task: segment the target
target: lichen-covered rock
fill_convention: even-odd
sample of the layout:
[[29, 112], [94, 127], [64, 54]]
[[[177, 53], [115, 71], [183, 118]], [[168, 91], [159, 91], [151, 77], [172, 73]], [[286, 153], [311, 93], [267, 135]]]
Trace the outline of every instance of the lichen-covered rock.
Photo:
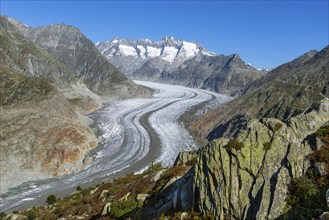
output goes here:
[[27, 220], [28, 218], [26, 216], [18, 214], [8, 214], [10, 215], [6, 216], [5, 220]]
[[149, 205], [143, 212], [143, 216], [148, 219], [150, 219], [158, 217], [165, 213], [169, 212], [178, 211], [191, 210], [193, 206], [194, 197], [193, 190], [193, 169], [191, 169], [182, 176], [178, 178], [176, 177], [171, 179], [161, 191], [157, 195], [154, 204]]
[[103, 208], [103, 211], [102, 209], [101, 215], [105, 215], [109, 214], [109, 213], [111, 210], [111, 202], [108, 202], [108, 204], [107, 202]]
[[293, 117], [285, 123], [277, 119], [269, 118], [250, 120], [247, 124], [246, 128], [240, 131], [237, 136], [237, 140], [243, 142], [244, 146], [241, 150], [227, 149], [226, 146], [229, 140], [224, 138], [217, 139], [213, 141], [199, 152], [195, 168], [194, 179], [195, 195], [195, 203], [202, 213], [212, 212], [217, 219], [224, 219], [228, 216], [238, 219], [272, 219], [279, 216], [283, 211], [285, 205], [284, 201], [287, 193], [287, 186], [292, 177], [298, 177], [305, 173], [309, 167], [309, 163], [306, 156], [311, 153], [316, 141], [314, 135], [317, 129], [329, 121], [329, 100], [326, 99], [321, 102], [319, 109]]
[[156, 182], [156, 180], [157, 182], [162, 174], [163, 173], [167, 170], [165, 169], [163, 169], [157, 172], [153, 175], [152, 176], [152, 181]]
[[197, 156], [197, 153], [195, 152], [180, 152], [177, 157], [175, 161], [174, 166], [187, 165], [189, 163], [191, 163], [191, 165]]
[[146, 199], [148, 196], [149, 198], [149, 194], [138, 194], [136, 198], [136, 200], [143, 203]]

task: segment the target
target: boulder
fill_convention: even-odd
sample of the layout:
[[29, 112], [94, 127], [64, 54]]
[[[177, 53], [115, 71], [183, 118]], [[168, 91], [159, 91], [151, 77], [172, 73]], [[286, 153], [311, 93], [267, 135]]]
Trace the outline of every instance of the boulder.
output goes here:
[[328, 220], [329, 218], [329, 212], [325, 212], [321, 214], [319, 218], [321, 220]]
[[100, 195], [99, 197], [100, 199], [105, 197], [105, 195], [110, 191], [108, 190], [103, 190]]
[[10, 214], [4, 219], [9, 220], [27, 220], [28, 218], [26, 216], [18, 214]]
[[162, 173], [166, 171], [166, 169], [163, 169], [159, 171], [152, 177], [152, 181], [156, 182], [157, 181], [160, 179]]
[[103, 211], [102, 209], [101, 215], [105, 215], [109, 214], [109, 213], [111, 210], [111, 202], [108, 202], [108, 204], [107, 202], [103, 208]]
[[128, 192], [128, 193], [119, 199], [119, 201], [126, 201], [127, 199], [130, 194], [130, 192]]
[[143, 203], [149, 195], [150, 194], [138, 194], [136, 198], [136, 199], [138, 202], [142, 202]]

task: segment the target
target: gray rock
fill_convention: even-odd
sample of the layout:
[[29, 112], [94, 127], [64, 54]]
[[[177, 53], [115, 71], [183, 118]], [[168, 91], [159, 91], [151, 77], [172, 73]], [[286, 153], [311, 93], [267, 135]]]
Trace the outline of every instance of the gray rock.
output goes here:
[[130, 195], [131, 192], [128, 192], [128, 193], [119, 199], [119, 201], [126, 201], [127, 200], [129, 195]]
[[329, 218], [329, 212], [325, 212], [321, 214], [319, 218], [321, 219], [319, 220], [328, 220]]
[[149, 218], [154, 218], [160, 216], [164, 213], [168, 211], [172, 212], [175, 211], [191, 211], [193, 204], [194, 199], [193, 186], [193, 170], [189, 170], [188, 172], [184, 174], [181, 178], [174, 178], [170, 180], [164, 188], [157, 196], [157, 200], [154, 205], [148, 208], [146, 213]]
[[103, 190], [100, 195], [99, 197], [100, 199], [105, 197], [109, 191], [110, 190]]
[[182, 212], [180, 218], [180, 220], [187, 220], [188, 218], [188, 213], [186, 212]]
[[146, 199], [148, 196], [149, 198], [149, 194], [138, 194], [136, 198], [136, 200], [143, 203]]
[[191, 162], [196, 159], [197, 155], [197, 153], [195, 152], [180, 152], [177, 157], [175, 161], [174, 166], [186, 165], [189, 162]]
[[319, 162], [317, 162], [314, 164], [314, 168], [317, 173], [322, 176], [326, 175], [327, 174], [326, 167], [326, 163], [322, 162], [323, 163]]
[[94, 194], [98, 189], [98, 187], [96, 187], [96, 188], [90, 191], [90, 195]]
[[102, 209], [101, 215], [105, 215], [109, 214], [109, 213], [111, 210], [111, 202], [108, 202], [108, 204], [107, 202], [103, 208], [103, 211]]
[[157, 181], [158, 181], [161, 176], [162, 173], [166, 171], [166, 169], [163, 169], [159, 171], [152, 177], [152, 181], [156, 182]]
[[28, 218], [26, 216], [18, 214], [10, 214], [4, 219], [9, 220], [27, 220]]

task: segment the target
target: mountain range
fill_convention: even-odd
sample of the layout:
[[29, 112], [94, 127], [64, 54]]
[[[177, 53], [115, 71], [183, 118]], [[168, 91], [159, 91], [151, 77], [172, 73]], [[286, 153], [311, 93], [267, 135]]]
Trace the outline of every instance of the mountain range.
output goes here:
[[0, 34], [1, 38], [0, 57], [0, 62], [1, 126], [1, 152], [0, 156], [1, 170], [1, 192], [26, 181], [63, 175], [79, 171], [90, 162], [91, 158], [85, 157], [85, 153], [97, 146], [98, 140], [93, 131], [89, 128], [90, 120], [83, 115], [101, 107], [103, 100], [150, 95], [150, 91], [138, 86], [128, 79], [102, 56], [91, 41], [84, 36], [78, 29], [65, 25], [51, 25], [34, 29], [8, 17], [0, 16]]
[[110, 41], [96, 43], [98, 50], [102, 53], [104, 57], [131, 79], [148, 80], [167, 83], [212, 90], [224, 94], [235, 96], [241, 93], [241, 88], [249, 85], [253, 81], [266, 74], [266, 69], [258, 70], [243, 61], [238, 54], [233, 54], [228, 56], [216, 54], [207, 50], [195, 42], [189, 42], [171, 37], [165, 37], [156, 43], [148, 39], [133, 40], [116, 38]]

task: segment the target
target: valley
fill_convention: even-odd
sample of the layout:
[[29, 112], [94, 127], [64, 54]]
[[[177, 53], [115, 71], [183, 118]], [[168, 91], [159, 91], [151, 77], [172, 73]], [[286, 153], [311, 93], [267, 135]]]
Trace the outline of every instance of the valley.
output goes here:
[[204, 105], [199, 110], [204, 112], [221, 104], [230, 100], [230, 97], [203, 90], [171, 85], [141, 81], [136, 81], [135, 83], [152, 89], [154, 92], [153, 96], [148, 98], [137, 98], [120, 101], [114, 101], [104, 104], [103, 108], [89, 115], [95, 122], [94, 126], [100, 135], [101, 141], [100, 146], [95, 149], [92, 155], [94, 159], [85, 169], [78, 173], [55, 178], [28, 182], [16, 187], [10, 189], [1, 195], [1, 211], [7, 211], [27, 208], [43, 204], [47, 196], [51, 194], [62, 196], [74, 191], [77, 186], [92, 186], [98, 183], [110, 180], [115, 177], [119, 177], [128, 173], [144, 170], [150, 164], [156, 162], [161, 162], [164, 166], [168, 166], [172, 165], [179, 152], [186, 151], [195, 150], [199, 148], [194, 140], [179, 121], [180, 116], [194, 106], [204, 102]]
[[[100, 19], [97, 9], [95, 14], [79, 24], [61, 17], [55, 21], [48, 21], [41, 17], [35, 22], [24, 19], [29, 25], [6, 15], [0, 17], [0, 220], [70, 219], [206, 219], [329, 219], [329, 46], [327, 40], [317, 45], [310, 42], [303, 26], [303, 34], [295, 34], [285, 46], [279, 39], [291, 32], [291, 28], [281, 33], [281, 28], [271, 28], [282, 35], [276, 36], [262, 30], [263, 36], [248, 26], [248, 32], [241, 31], [237, 25], [228, 25], [238, 32], [224, 41], [231, 31], [217, 21], [206, 28], [195, 27], [181, 28], [181, 22], [168, 24], [169, 30], [159, 23], [148, 28], [150, 33], [135, 29], [150, 21], [133, 24], [141, 14], [129, 20], [127, 27], [121, 24], [121, 13], [110, 19]], [[315, 13], [303, 24], [310, 23], [310, 33], [318, 38], [319, 34], [313, 33], [314, 25], [318, 23]], [[209, 24], [208, 12], [206, 17], [192, 16], [205, 21], [202, 26]], [[231, 13], [223, 21], [235, 23]], [[307, 39], [303, 44], [295, 40], [305, 35]], [[102, 16], [106, 17], [116, 13], [107, 10]], [[135, 12], [134, 8], [123, 7], [124, 11]], [[192, 30], [196, 32], [185, 35], [179, 32]], [[102, 1], [97, 4], [112, 4], [112, 1]], [[179, 31], [174, 33], [171, 28], [176, 25]], [[218, 48], [212, 52], [205, 48]], [[204, 30], [212, 30], [217, 36]], [[278, 22], [280, 27], [287, 22]], [[111, 26], [113, 20], [118, 27]], [[129, 38], [130, 28], [133, 38]], [[260, 44], [268, 39], [266, 45]]]

